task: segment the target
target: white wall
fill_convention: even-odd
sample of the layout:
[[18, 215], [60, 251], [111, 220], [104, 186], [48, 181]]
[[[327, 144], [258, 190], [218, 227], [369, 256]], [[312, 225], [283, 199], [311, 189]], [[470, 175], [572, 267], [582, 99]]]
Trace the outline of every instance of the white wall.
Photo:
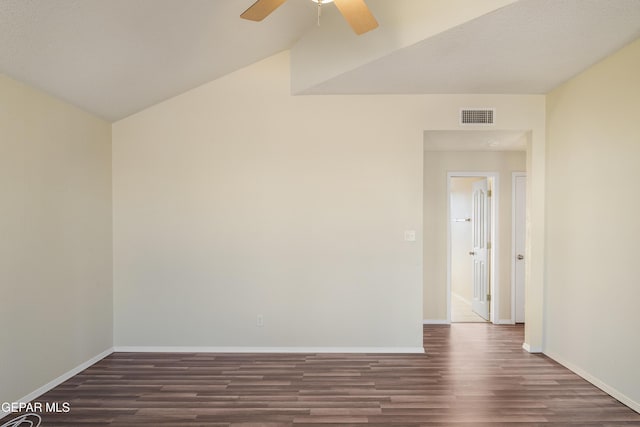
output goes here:
[[0, 75], [0, 237], [0, 293], [3, 299], [0, 314], [0, 402], [16, 401], [112, 346], [111, 183], [111, 129], [108, 123], [37, 91]]
[[499, 302], [498, 321], [507, 322], [511, 317], [511, 200], [511, 172], [526, 170], [526, 152], [449, 152], [425, 151], [424, 156], [424, 245], [424, 320], [446, 322], [447, 315], [447, 172], [499, 172], [499, 228], [498, 232], [499, 250], [498, 258], [499, 262]]
[[[414, 230], [422, 237], [422, 141], [424, 129], [457, 129], [460, 106], [491, 105], [502, 111], [501, 125], [508, 129], [536, 129], [537, 143], [543, 143], [544, 98], [540, 96], [443, 95], [423, 96], [332, 96], [294, 97], [290, 95], [289, 56], [286, 51], [113, 124], [115, 343], [119, 346], [316, 346], [420, 347], [422, 342], [422, 242], [403, 242], [404, 230]], [[257, 314], [264, 314], [264, 327], [256, 327]]]
[[640, 236], [640, 201], [638, 185], [640, 176], [640, 41], [636, 41], [550, 93], [547, 99], [548, 145], [547, 150], [547, 215], [548, 223], [545, 352], [604, 388], [620, 400], [640, 411], [640, 341], [637, 336], [640, 319], [637, 259]]

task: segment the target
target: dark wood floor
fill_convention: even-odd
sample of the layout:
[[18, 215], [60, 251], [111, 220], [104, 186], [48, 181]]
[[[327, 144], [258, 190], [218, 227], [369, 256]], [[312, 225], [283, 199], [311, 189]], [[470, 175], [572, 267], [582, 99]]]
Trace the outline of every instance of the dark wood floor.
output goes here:
[[428, 355], [330, 354], [201, 354], [115, 353], [36, 400], [42, 402], [70, 402], [71, 412], [64, 414], [42, 414], [43, 426], [227, 426], [346, 425], [363, 424], [384, 426], [447, 425], [485, 426], [509, 425], [582, 426], [609, 425], [640, 425], [640, 415], [546, 357], [522, 351], [523, 328], [518, 326], [496, 326], [488, 324], [456, 324], [452, 326], [424, 326], [424, 341]]

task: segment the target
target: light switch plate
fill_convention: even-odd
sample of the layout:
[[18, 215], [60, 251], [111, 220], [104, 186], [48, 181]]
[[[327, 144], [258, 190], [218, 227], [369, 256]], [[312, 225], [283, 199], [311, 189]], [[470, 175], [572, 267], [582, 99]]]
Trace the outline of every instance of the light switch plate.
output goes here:
[[416, 241], [416, 231], [414, 230], [406, 230], [404, 233], [404, 240], [407, 241]]

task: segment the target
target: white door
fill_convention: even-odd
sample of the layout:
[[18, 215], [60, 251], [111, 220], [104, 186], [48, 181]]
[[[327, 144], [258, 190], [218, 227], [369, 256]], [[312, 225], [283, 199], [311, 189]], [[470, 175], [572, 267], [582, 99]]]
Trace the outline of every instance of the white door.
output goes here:
[[519, 175], [514, 177], [514, 250], [515, 258], [514, 262], [515, 298], [515, 323], [523, 323], [525, 320], [525, 266], [526, 260], [524, 256], [525, 252], [526, 218], [526, 176]]
[[488, 247], [489, 217], [488, 182], [487, 178], [473, 183], [472, 204], [472, 245], [473, 249], [470, 253], [473, 257], [473, 281], [472, 310], [485, 320], [489, 320], [489, 280]]

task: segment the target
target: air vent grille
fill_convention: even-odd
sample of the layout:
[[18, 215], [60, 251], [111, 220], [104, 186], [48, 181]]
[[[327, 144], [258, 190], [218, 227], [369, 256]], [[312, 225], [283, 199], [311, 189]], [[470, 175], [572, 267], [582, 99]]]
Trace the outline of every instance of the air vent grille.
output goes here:
[[462, 109], [460, 119], [462, 125], [490, 125], [494, 124], [495, 109]]

